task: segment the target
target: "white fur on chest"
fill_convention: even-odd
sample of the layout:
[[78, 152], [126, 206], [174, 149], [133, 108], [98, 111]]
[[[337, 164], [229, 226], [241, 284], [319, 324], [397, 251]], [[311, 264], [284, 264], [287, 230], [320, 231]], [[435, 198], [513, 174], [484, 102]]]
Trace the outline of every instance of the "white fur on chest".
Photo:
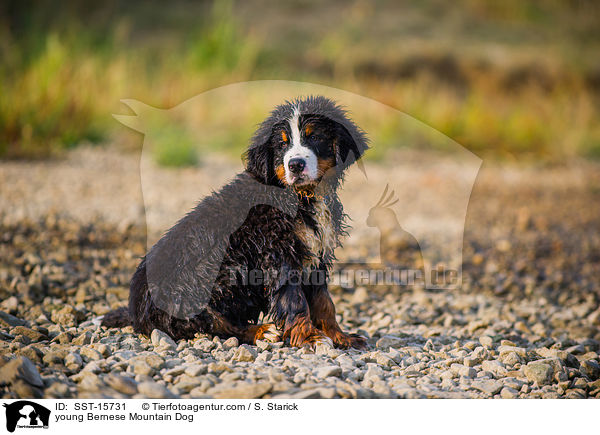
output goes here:
[[333, 225], [331, 213], [326, 204], [321, 200], [314, 202], [314, 217], [318, 231], [314, 231], [311, 227], [308, 226], [302, 221], [297, 224], [295, 231], [297, 235], [307, 248], [310, 253], [310, 258], [305, 260], [304, 267], [318, 267], [321, 259], [324, 254], [332, 254], [337, 245], [337, 239]]

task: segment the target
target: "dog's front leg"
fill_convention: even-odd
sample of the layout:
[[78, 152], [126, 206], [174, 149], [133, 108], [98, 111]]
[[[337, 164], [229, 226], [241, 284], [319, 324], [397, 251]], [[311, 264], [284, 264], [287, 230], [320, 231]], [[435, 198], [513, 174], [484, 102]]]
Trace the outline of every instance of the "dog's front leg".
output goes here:
[[325, 268], [321, 267], [311, 273], [310, 282], [303, 289], [308, 302], [311, 320], [313, 325], [323, 332], [332, 340], [336, 347], [364, 349], [368, 346], [365, 338], [356, 334], [350, 334], [342, 331], [336, 319], [336, 311], [327, 286]]
[[299, 283], [297, 284], [288, 282], [284, 284], [274, 292], [271, 310], [271, 314], [279, 328], [283, 330], [283, 339], [285, 340], [289, 338], [291, 346], [300, 347], [307, 345], [313, 347], [320, 343], [325, 343], [329, 345], [333, 345], [331, 339], [313, 325], [311, 321], [309, 306]]

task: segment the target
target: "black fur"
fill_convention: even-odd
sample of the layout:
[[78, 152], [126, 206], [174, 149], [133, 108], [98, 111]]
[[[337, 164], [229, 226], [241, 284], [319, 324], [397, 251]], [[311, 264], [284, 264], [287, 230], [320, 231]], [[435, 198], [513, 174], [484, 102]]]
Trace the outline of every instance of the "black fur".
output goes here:
[[[326, 290], [326, 284], [303, 284], [302, 279], [317, 272], [324, 281], [333, 258], [333, 253], [323, 254], [317, 269], [307, 269], [304, 265], [311, 254], [294, 231], [300, 222], [316, 230], [313, 205], [321, 197], [331, 212], [333, 225], [337, 239], [344, 234], [345, 216], [336, 192], [345, 170], [367, 150], [367, 137], [349, 118], [344, 110], [325, 97], [308, 97], [279, 105], [258, 128], [246, 154], [246, 170], [218, 192], [207, 197], [165, 234], [150, 250], [140, 263], [131, 281], [128, 314], [120, 311], [107, 314], [103, 320], [103, 326], [118, 327], [130, 322], [137, 332], [149, 335], [156, 327], [175, 339], [190, 338], [200, 332], [226, 337], [235, 336], [248, 342], [243, 333], [249, 326], [257, 323], [261, 313], [268, 315], [279, 328], [285, 329], [297, 316], [307, 312], [308, 302], [316, 291]], [[320, 144], [320, 157], [334, 159], [335, 165], [314, 188], [315, 196], [300, 193], [292, 186], [287, 186], [276, 174], [275, 169], [282, 159], [279, 132], [293, 113], [295, 107], [303, 118], [319, 123], [324, 144]], [[248, 271], [253, 272], [253, 279], [249, 280]]]

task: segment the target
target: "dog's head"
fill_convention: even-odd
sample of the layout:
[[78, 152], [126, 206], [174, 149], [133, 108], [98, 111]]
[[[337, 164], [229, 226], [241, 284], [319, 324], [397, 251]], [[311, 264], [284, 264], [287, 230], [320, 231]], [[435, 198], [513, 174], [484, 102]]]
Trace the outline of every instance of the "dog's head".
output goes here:
[[310, 96], [277, 106], [270, 115], [259, 127], [246, 154], [246, 170], [266, 184], [291, 187], [298, 191], [312, 191], [324, 178], [335, 188], [339, 182], [345, 170], [353, 163], [359, 159], [368, 147], [365, 133], [352, 122], [345, 111], [331, 100], [320, 96]]

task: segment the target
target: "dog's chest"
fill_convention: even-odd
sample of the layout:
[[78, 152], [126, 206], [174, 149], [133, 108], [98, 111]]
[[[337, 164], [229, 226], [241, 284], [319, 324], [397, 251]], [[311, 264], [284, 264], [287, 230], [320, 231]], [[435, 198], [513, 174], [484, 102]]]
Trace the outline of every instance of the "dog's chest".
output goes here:
[[303, 243], [311, 255], [304, 263], [304, 267], [318, 267], [318, 266], [323, 255], [332, 254], [336, 246], [337, 242], [336, 234], [333, 225], [331, 212], [324, 201], [320, 200], [315, 202], [313, 206], [314, 214], [314, 219], [316, 223], [316, 229], [311, 228], [301, 218], [296, 225], [296, 234]]

